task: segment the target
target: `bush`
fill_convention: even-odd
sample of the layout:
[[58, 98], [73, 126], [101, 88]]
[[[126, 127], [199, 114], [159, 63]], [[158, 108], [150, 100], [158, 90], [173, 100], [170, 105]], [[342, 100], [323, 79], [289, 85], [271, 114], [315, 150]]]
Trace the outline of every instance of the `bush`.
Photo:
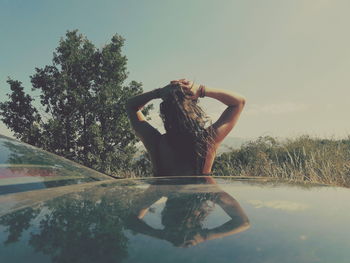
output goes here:
[[313, 138], [309, 136], [302, 136], [297, 138], [280, 141], [267, 135], [266, 137], [259, 137], [256, 141], [251, 141], [245, 144], [239, 149], [231, 149], [231, 151], [221, 154], [216, 160], [213, 167], [214, 174], [220, 176], [262, 176], [275, 177], [299, 181], [306, 181], [333, 184], [344, 186], [350, 186], [350, 138], [339, 140]]

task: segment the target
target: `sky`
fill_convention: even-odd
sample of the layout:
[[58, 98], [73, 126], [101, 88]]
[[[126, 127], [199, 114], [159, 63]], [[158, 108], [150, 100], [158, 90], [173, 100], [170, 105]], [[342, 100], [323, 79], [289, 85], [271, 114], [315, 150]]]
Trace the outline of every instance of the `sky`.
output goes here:
[[[10, 86], [6, 83], [8, 77], [22, 81], [27, 92], [31, 93], [30, 77], [36, 68], [51, 64], [53, 51], [67, 31], [77, 29], [99, 48], [108, 43], [116, 32], [126, 39], [123, 52], [128, 58], [129, 81], [134, 80], [142, 82], [145, 91], [165, 86], [172, 79], [186, 78], [209, 87], [230, 90], [246, 97], [246, 106], [237, 125], [229, 136], [245, 138], [255, 138], [260, 136], [293, 137], [306, 134], [319, 137], [347, 137], [350, 133], [349, 111], [350, 53], [349, 15], [350, 1], [332, 0], [179, 0], [173, 1], [165, 0], [93, 1], [89, 0], [51, 1], [0, 0], [0, 101], [5, 101]], [[210, 98], [203, 98], [200, 103], [214, 122], [226, 106]], [[156, 100], [151, 123], [162, 130]], [[0, 133], [6, 135], [12, 134], [0, 123]]]

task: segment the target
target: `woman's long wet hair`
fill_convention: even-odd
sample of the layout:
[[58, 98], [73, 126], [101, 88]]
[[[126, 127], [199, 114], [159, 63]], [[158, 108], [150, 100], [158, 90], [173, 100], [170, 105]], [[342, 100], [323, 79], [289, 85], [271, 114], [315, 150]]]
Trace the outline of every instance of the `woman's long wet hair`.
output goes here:
[[165, 206], [161, 213], [161, 221], [164, 227], [164, 230], [167, 234], [168, 240], [176, 246], [183, 246], [187, 240], [192, 238], [195, 233], [200, 232], [203, 228], [204, 221], [213, 210], [215, 205], [212, 201], [217, 197], [216, 193], [191, 193], [187, 194], [184, 194], [172, 196], [167, 199]]
[[170, 145], [174, 148], [178, 155], [194, 164], [194, 174], [202, 174], [202, 172], [208, 148], [213, 144], [213, 136], [212, 131], [208, 131], [205, 127], [209, 120], [208, 116], [205, 113], [200, 107], [197, 100], [193, 100], [191, 91], [184, 90], [178, 85], [172, 89], [170, 93], [163, 101], [160, 105], [160, 117], [162, 118], [166, 132], [168, 136]]

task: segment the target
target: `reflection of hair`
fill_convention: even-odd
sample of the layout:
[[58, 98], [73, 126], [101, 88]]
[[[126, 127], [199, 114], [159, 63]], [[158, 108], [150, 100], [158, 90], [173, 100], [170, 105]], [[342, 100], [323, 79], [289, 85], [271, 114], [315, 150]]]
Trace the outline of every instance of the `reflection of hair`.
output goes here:
[[203, 221], [209, 214], [212, 210], [213, 206], [208, 202], [214, 198], [213, 194], [203, 193], [201, 194], [192, 194], [170, 197], [168, 199], [164, 208], [162, 212], [162, 223], [165, 228], [163, 229], [170, 232], [168, 236], [169, 240], [167, 240], [171, 242], [176, 246], [182, 244], [186, 238], [187, 235], [191, 235], [191, 232], [194, 232], [203, 227]]
[[209, 119], [202, 109], [198, 105], [196, 100], [192, 100], [190, 92], [184, 91], [180, 86], [176, 86], [164, 100], [160, 105], [160, 115], [163, 121], [166, 132], [170, 139], [170, 143], [179, 154], [188, 161], [192, 161], [195, 165], [195, 174], [202, 174], [202, 171], [208, 147], [213, 141], [213, 137], [211, 133], [204, 128]]

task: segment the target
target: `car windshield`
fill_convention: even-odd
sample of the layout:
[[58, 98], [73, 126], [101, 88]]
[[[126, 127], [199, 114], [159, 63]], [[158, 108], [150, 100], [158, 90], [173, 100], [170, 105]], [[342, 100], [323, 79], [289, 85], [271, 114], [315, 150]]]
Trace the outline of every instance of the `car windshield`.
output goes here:
[[0, 195], [17, 192], [62, 186], [96, 181], [107, 180], [111, 179], [111, 177], [80, 165], [66, 159], [12, 139], [0, 135]]

